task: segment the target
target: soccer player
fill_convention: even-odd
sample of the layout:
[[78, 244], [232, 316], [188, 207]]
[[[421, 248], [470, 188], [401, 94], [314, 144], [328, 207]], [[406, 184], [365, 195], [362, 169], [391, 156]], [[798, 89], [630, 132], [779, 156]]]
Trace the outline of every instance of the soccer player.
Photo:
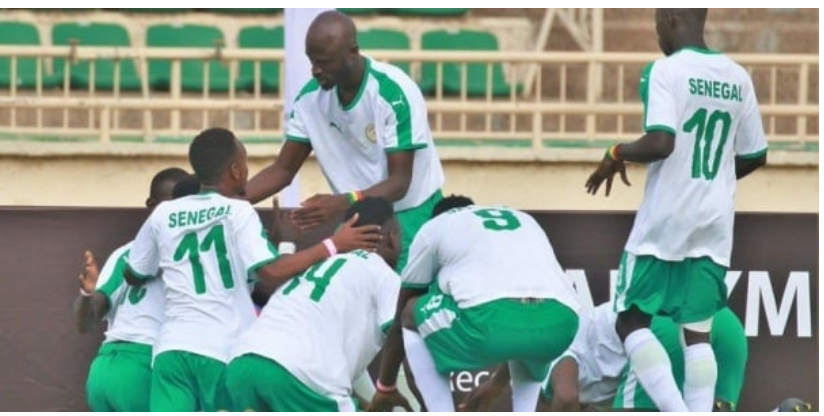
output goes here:
[[368, 197], [352, 205], [346, 214], [346, 220], [358, 213], [358, 225], [381, 225], [382, 240], [375, 253], [360, 250], [336, 255], [317, 263], [275, 293], [264, 308], [260, 317], [242, 336], [234, 348], [233, 358], [227, 370], [227, 384], [237, 411], [353, 411], [357, 408], [353, 398], [353, 381], [363, 373], [382, 347], [387, 329], [393, 318], [401, 279], [393, 270], [400, 252], [400, 231], [391, 203], [382, 198]]
[[373, 249], [379, 237], [374, 226], [352, 228], [349, 221], [330, 239], [290, 256], [279, 256], [267, 239], [258, 215], [249, 203], [236, 197], [243, 192], [248, 173], [245, 148], [232, 132], [220, 127], [202, 131], [189, 146], [189, 160], [200, 183], [200, 193], [161, 204], [143, 224], [130, 250], [124, 276], [129, 285], [140, 286], [161, 272], [166, 296], [165, 321], [155, 344], [150, 406], [151, 411], [212, 411], [232, 408], [225, 387], [225, 368], [230, 356], [231, 344], [256, 318], [250, 294], [253, 282], [258, 278], [276, 286], [299, 274], [314, 263], [335, 254], [337, 250]]
[[[724, 280], [732, 248], [736, 180], [746, 176], [766, 163], [767, 146], [752, 80], [746, 70], [719, 52], [708, 49], [703, 38], [707, 9], [657, 9], [656, 26], [660, 47], [666, 56], [647, 66], [641, 78], [640, 92], [644, 107], [644, 135], [636, 141], [610, 147], [601, 163], [585, 184], [588, 192], [594, 195], [606, 179], [606, 196], [610, 192], [614, 174], [618, 173], [627, 185], [624, 161], [649, 164], [645, 193], [621, 260], [615, 304], [619, 314], [616, 327], [640, 383], [662, 411], [711, 411], [718, 366], [708, 337], [714, 313], [726, 305], [727, 292]], [[683, 396], [678, 390], [666, 352], [649, 328], [652, 316], [666, 315], [682, 326], [685, 334], [685, 379]]]
[[417, 84], [398, 67], [361, 55], [357, 42], [357, 29], [351, 18], [337, 11], [327, 11], [319, 15], [310, 25], [306, 39], [306, 51], [312, 66], [312, 79], [303, 88], [295, 102], [286, 127], [286, 140], [275, 162], [253, 177], [247, 187], [246, 198], [254, 203], [278, 192], [291, 182], [312, 151], [334, 194], [317, 194], [303, 202], [301, 207], [293, 212], [293, 220], [302, 228], [311, 228], [330, 220], [337, 220], [353, 202], [367, 196], [383, 197], [392, 202], [402, 230], [402, 252], [396, 270], [402, 270], [406, 262], [408, 247], [422, 224], [428, 220], [434, 206], [440, 199], [444, 176], [429, 127], [426, 104]]
[[[80, 293], [74, 304], [76, 329], [80, 333], [86, 333], [94, 324], [104, 319], [108, 322], [105, 338], [89, 370], [86, 387], [87, 403], [92, 411], [113, 411], [144, 412], [149, 410], [152, 348], [164, 318], [164, 308], [163, 287], [160, 281], [150, 283], [141, 288], [130, 288], [123, 280], [122, 272], [131, 243], [131, 241], [115, 250], [106, 261], [101, 271], [91, 251], [84, 252], [84, 268], [79, 277]], [[144, 204], [150, 212], [161, 202], [172, 199], [174, 186], [189, 175], [181, 168], [168, 168], [159, 172], [152, 178], [149, 196]]]
[[400, 401], [394, 384], [401, 358], [405, 353], [428, 411], [455, 411], [448, 375], [451, 371], [478, 370], [507, 361], [513, 376], [513, 408], [517, 411], [534, 411], [542, 381], [546, 375], [549, 363], [567, 349], [578, 328], [577, 299], [556, 258], [546, 235], [534, 218], [523, 212], [503, 207], [476, 206], [470, 198], [451, 196], [437, 204], [432, 219], [424, 225], [411, 246], [409, 263], [401, 276], [404, 286], [399, 297], [396, 319], [384, 350], [376, 395], [371, 405], [372, 410], [386, 410]]

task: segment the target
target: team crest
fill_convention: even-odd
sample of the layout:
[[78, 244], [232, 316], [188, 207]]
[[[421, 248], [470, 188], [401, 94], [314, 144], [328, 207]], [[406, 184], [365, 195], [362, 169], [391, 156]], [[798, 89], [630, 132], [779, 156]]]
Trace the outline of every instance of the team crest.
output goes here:
[[365, 134], [368, 140], [373, 141], [371, 142], [376, 142], [376, 131], [375, 126], [372, 122], [366, 127], [365, 132]]

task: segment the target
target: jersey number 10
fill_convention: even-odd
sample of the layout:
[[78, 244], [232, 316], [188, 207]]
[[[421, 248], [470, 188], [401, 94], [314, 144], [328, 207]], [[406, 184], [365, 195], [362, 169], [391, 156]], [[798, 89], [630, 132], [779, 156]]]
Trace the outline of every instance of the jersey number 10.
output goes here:
[[[724, 146], [728, 138], [732, 122], [729, 112], [716, 110], [711, 113], [705, 108], [699, 108], [683, 126], [684, 132], [691, 133], [696, 130], [692, 163], [691, 178], [698, 179], [713, 180], [716, 176], [720, 167]], [[717, 125], [721, 121], [721, 132], [719, 140], [714, 153], [711, 145], [715, 137]]]

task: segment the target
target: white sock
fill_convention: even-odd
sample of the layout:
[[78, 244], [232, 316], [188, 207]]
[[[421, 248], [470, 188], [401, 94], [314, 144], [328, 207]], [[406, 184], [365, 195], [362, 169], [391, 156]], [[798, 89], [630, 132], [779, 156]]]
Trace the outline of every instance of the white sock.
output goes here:
[[709, 343], [699, 343], [688, 346], [685, 350], [684, 400], [690, 411], [712, 412], [715, 394], [715, 387], [717, 379], [717, 365], [713, 351]]
[[402, 331], [407, 360], [428, 412], [456, 412], [448, 377], [437, 372], [434, 360], [419, 333], [404, 328]]
[[[399, 391], [407, 400], [412, 408], [414, 412], [420, 412], [421, 407], [416, 397], [409, 386], [407, 379], [406, 372], [403, 365], [399, 368], [399, 371], [396, 382], [397, 387]], [[401, 407], [397, 407], [392, 410], [398, 412], [403, 411], [407, 411]]]
[[361, 397], [371, 402], [376, 392], [375, 385], [367, 369], [353, 382], [353, 390]]
[[654, 335], [649, 329], [645, 328], [631, 333], [623, 343], [632, 368], [643, 388], [661, 412], [688, 412], [687, 407], [676, 384], [672, 371], [671, 363], [663, 347]]
[[533, 379], [526, 368], [523, 362], [514, 360], [508, 362], [511, 379], [512, 395], [512, 404], [513, 412], [536, 412], [537, 402], [542, 383]]

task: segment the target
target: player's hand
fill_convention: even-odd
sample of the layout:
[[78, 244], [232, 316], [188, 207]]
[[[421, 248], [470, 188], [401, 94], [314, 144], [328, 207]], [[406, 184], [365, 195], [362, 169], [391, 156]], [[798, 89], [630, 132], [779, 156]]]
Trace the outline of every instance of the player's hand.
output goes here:
[[614, 160], [608, 157], [604, 157], [595, 171], [589, 177], [585, 185], [588, 194], [596, 195], [597, 191], [604, 180], [606, 180], [605, 196], [609, 196], [612, 186], [613, 178], [615, 173], [619, 173], [622, 181], [625, 185], [630, 186], [631, 185], [627, 178], [626, 169], [624, 162], [619, 160]]
[[328, 221], [333, 220], [348, 209], [349, 202], [345, 194], [334, 195], [326, 194], [316, 194], [302, 203], [300, 208], [292, 211], [291, 218], [301, 229], [306, 230], [319, 226]]
[[506, 387], [506, 383], [502, 385], [494, 383], [492, 380], [488, 380], [471, 391], [458, 406], [458, 411], [463, 412], [489, 412], [494, 401], [503, 391]]
[[381, 239], [381, 227], [377, 225], [363, 225], [355, 228], [354, 225], [360, 216], [356, 213], [340, 227], [338, 231], [331, 237], [338, 252], [347, 252], [358, 249], [370, 251], [375, 251]]
[[413, 409], [405, 397], [397, 390], [390, 392], [384, 392], [378, 391], [373, 398], [367, 410], [370, 412], [391, 412], [396, 407], [402, 407], [408, 412], [413, 412]]
[[84, 253], [84, 263], [83, 270], [78, 277], [80, 286], [83, 291], [87, 293], [91, 293], [95, 290], [99, 274], [99, 268], [92, 252], [87, 249]]
[[277, 196], [273, 200], [273, 221], [269, 236], [271, 241], [275, 244], [286, 241], [291, 242], [296, 242], [300, 240], [302, 236], [302, 231], [290, 218], [290, 213], [282, 210], [279, 206], [279, 202]]

